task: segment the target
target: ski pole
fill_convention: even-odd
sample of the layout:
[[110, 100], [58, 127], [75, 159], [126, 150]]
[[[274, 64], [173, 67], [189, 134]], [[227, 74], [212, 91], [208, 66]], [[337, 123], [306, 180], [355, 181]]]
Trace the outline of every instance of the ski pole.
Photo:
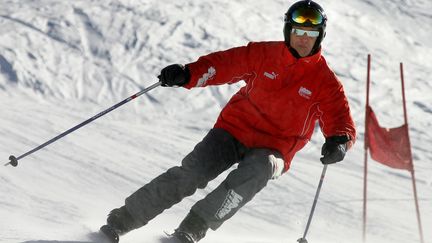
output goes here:
[[17, 157], [13, 156], [15, 155], [10, 155], [9, 159], [10, 161], [3, 166], [8, 166], [9, 164], [15, 167], [18, 165], [18, 160], [19, 160], [41, 149], [50, 144], [71, 133], [80, 128], [97, 119], [130, 101], [136, 98], [161, 85], [161, 82], [157, 82], [150, 86], [131, 96], [122, 101], [103, 111], [94, 116], [75, 126], [53, 138], [31, 150]]
[[297, 240], [300, 243], [308, 243], [306, 239], [306, 236], [310, 226], [315, 209], [318, 199], [321, 189], [325, 175], [327, 169], [327, 165], [324, 165], [322, 172], [317, 190], [315, 196], [314, 200], [309, 217], [306, 227], [305, 231], [304, 232], [303, 237]]

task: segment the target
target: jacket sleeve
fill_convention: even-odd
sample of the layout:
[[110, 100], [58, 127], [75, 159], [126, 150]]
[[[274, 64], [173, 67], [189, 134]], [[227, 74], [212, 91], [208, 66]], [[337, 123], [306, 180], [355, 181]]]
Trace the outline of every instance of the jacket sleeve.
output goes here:
[[321, 114], [319, 121], [321, 129], [325, 137], [347, 135], [350, 140], [347, 145], [349, 149], [354, 144], [356, 137], [356, 129], [350, 110], [349, 104], [342, 85], [334, 73], [330, 71], [324, 83], [320, 96], [319, 110]]
[[253, 57], [257, 55], [256, 46], [254, 43], [250, 43], [246, 46], [238, 47], [222, 51], [212, 53], [201, 57], [195, 62], [190, 63], [186, 65], [190, 72], [191, 76], [189, 83], [183, 87], [187, 88], [202, 87], [210, 85], [217, 85], [229, 83], [230, 84], [243, 80], [247, 82], [253, 76], [251, 60], [260, 60]]

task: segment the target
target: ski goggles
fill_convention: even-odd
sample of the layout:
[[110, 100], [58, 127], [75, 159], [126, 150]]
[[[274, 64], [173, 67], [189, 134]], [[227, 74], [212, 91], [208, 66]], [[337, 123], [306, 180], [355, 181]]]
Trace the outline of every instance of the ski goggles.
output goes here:
[[310, 8], [299, 8], [295, 10], [294, 10], [290, 16], [286, 16], [289, 18], [295, 23], [300, 24], [304, 24], [308, 22], [313, 25], [319, 25], [323, 24], [324, 20], [324, 18], [322, 14], [318, 10]]
[[291, 33], [292, 33], [298, 36], [303, 36], [305, 34], [309, 37], [318, 37], [320, 33], [318, 30], [304, 30], [296, 28], [292, 28]]

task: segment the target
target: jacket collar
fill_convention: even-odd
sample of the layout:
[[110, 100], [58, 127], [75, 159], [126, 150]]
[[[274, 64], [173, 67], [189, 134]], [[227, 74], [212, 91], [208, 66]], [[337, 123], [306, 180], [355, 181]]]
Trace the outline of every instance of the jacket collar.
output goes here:
[[313, 55], [305, 57], [297, 58], [291, 53], [288, 47], [287, 46], [286, 50], [288, 57], [288, 65], [291, 65], [296, 63], [309, 64], [315, 64], [319, 62], [321, 58], [321, 53], [322, 49], [321, 48]]

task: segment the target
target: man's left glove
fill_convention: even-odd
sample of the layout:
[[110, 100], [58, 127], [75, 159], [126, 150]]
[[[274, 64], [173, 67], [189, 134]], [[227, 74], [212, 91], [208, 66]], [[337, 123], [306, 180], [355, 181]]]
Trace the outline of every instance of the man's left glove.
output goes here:
[[158, 76], [159, 80], [162, 84], [162, 86], [168, 87], [177, 86], [182, 86], [188, 83], [190, 79], [190, 73], [188, 68], [180, 64], [173, 64], [166, 67], [161, 70], [161, 74]]
[[326, 142], [325, 142], [322, 147], [321, 154], [324, 157], [320, 158], [320, 159], [323, 164], [330, 164], [338, 162], [343, 160], [345, 156], [347, 149], [347, 142], [350, 141], [349, 137], [344, 135], [345, 136], [334, 136], [326, 138]]

